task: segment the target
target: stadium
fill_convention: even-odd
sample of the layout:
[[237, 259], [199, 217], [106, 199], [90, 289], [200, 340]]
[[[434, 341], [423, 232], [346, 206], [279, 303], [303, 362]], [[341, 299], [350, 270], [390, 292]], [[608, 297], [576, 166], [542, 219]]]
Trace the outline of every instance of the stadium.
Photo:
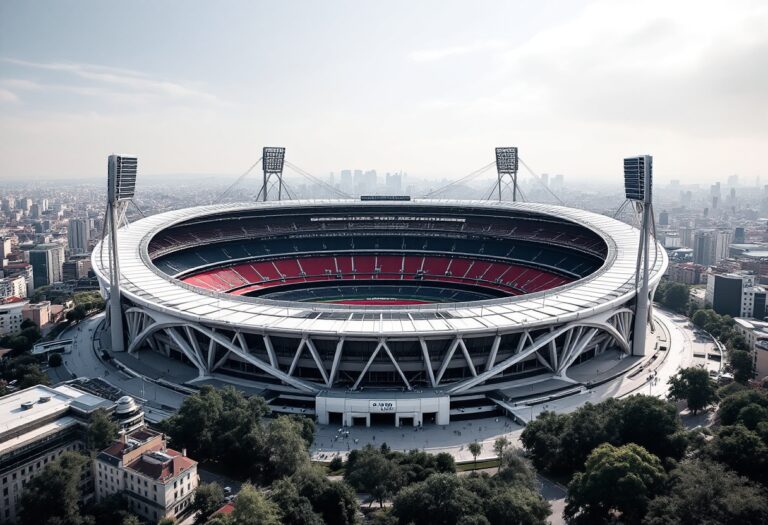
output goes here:
[[[586, 387], [579, 368], [610, 355], [614, 362], [627, 355], [639, 362], [647, 350], [632, 347], [633, 313], [637, 293], [636, 270], [640, 230], [612, 218], [568, 207], [520, 202], [372, 198], [357, 200], [300, 200], [203, 206], [156, 214], [120, 228], [116, 249], [119, 255], [126, 350], [130, 354], [153, 351], [196, 368], [201, 377], [257, 385], [267, 391], [272, 404], [315, 415], [319, 422], [349, 425], [389, 422], [399, 425], [444, 424], [470, 415], [494, 413], [526, 390], [555, 395]], [[655, 247], [650, 256], [650, 286], [654, 288], [667, 267], [665, 250]], [[109, 263], [96, 248], [92, 262], [105, 294], [109, 291]]]

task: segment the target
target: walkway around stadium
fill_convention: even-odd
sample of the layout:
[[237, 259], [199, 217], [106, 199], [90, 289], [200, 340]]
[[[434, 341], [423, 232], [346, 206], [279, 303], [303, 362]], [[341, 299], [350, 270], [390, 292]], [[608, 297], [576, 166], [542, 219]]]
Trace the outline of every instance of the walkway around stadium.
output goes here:
[[[716, 372], [720, 369], [720, 350], [706, 334], [697, 329], [683, 316], [656, 309], [657, 330], [648, 340], [649, 350], [647, 357], [635, 363], [631, 371], [579, 393], [558, 399], [540, 398], [511, 407], [517, 420], [502, 415], [486, 418], [452, 422], [444, 426], [403, 427], [383, 426], [341, 428], [337, 425], [318, 425], [315, 440], [311, 450], [314, 460], [328, 461], [337, 455], [344, 457], [351, 450], [361, 448], [369, 443], [378, 446], [385, 443], [394, 450], [420, 449], [434, 453], [448, 452], [458, 461], [469, 461], [473, 459], [467, 448], [468, 443], [478, 441], [483, 447], [479, 460], [494, 457], [493, 443], [499, 436], [505, 436], [514, 444], [519, 445], [519, 437], [525, 423], [546, 410], [565, 413], [573, 411], [587, 402], [596, 403], [612, 397], [618, 398], [641, 393], [663, 397], [667, 395], [667, 380], [681, 368], [700, 365]], [[220, 386], [228, 383], [225, 377], [198, 378], [196, 371], [157, 354], [141, 353], [138, 358], [121, 355], [115, 360], [127, 365], [129, 372], [118, 369], [115, 365], [101, 359], [94, 344], [102, 334], [94, 331], [103, 325], [103, 314], [89, 319], [65, 331], [60, 337], [74, 339], [74, 349], [65, 359], [66, 373], [76, 377], [99, 378], [143, 403], [149, 420], [158, 421], [169, 416], [180, 406], [186, 396], [182, 391], [191, 391], [197, 384], [208, 383]], [[596, 385], [602, 376], [611, 376], [611, 371], [603, 360], [588, 364], [591, 368], [579, 372], [594, 374]], [[264, 387], [249, 381], [237, 380], [236, 385], [247, 393], [259, 393]], [[163, 385], [163, 381], [180, 384], [181, 389], [176, 390]], [[61, 379], [62, 374], [52, 370], [54, 380]], [[614, 359], [614, 366], [622, 363]]]

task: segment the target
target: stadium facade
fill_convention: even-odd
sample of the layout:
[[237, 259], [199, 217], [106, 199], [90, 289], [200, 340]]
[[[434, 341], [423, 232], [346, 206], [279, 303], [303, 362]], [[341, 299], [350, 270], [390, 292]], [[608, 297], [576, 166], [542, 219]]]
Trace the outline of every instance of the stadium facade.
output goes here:
[[[645, 348], [632, 348], [639, 230], [615, 219], [573, 208], [533, 203], [415, 199], [406, 201], [350, 200], [283, 201], [205, 206], [155, 214], [120, 229], [118, 239], [126, 352], [154, 351], [194, 366], [201, 376], [254, 382], [272, 392], [277, 404], [316, 414], [319, 423], [370, 424], [372, 418], [401, 424], [446, 423], [470, 410], [491, 410], [505, 388], [537, 384], [554, 379], [570, 384], [569, 369], [611, 350], [619, 355], [644, 355]], [[657, 245], [650, 256], [650, 287], [655, 288], [667, 266], [666, 253]], [[92, 263], [106, 295], [109, 289], [109, 260], [97, 246]]]

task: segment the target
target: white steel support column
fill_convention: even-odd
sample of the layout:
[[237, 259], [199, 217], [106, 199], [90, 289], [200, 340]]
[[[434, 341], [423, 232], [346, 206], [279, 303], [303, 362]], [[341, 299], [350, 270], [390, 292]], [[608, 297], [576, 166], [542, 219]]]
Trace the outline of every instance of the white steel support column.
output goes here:
[[109, 292], [110, 318], [111, 350], [114, 352], [124, 352], [123, 322], [121, 302], [119, 257], [117, 252], [118, 248], [117, 235], [118, 225], [117, 221], [118, 215], [116, 208], [116, 203], [109, 202], [107, 206], [107, 214], [110, 225], [110, 247], [109, 251], [110, 267], [110, 288]]
[[434, 371], [433, 373], [431, 358], [428, 349], [427, 343], [424, 338], [419, 338], [420, 343], [425, 364], [430, 382], [430, 386], [434, 388], [437, 384], [435, 378]]
[[335, 351], [331, 371], [327, 383], [326, 383], [328, 387], [331, 387], [337, 376], [339, 364], [341, 359], [344, 342], [344, 338], [342, 336], [337, 343]]

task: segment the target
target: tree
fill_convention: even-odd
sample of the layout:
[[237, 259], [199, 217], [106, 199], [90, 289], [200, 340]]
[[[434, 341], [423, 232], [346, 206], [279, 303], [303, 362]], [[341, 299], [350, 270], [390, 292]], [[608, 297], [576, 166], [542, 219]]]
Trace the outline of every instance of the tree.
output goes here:
[[81, 321], [86, 318], [87, 314], [86, 308], [82, 305], [79, 305], [67, 312], [66, 317], [68, 321], [73, 323]]
[[176, 524], [176, 520], [174, 518], [170, 517], [165, 517], [158, 521], [157, 525], [174, 525]]
[[494, 451], [499, 459], [498, 471], [500, 472], [503, 462], [503, 456], [504, 452], [509, 445], [509, 440], [503, 436], [496, 439], [494, 443]]
[[49, 356], [48, 361], [49, 366], [53, 368], [57, 368], [63, 364], [63, 359], [60, 353], [54, 353]]
[[768, 481], [768, 445], [761, 440], [757, 433], [751, 431], [741, 424], [737, 424], [722, 428], [710, 443], [709, 454], [716, 460], [724, 463], [737, 472], [757, 481]]
[[666, 476], [659, 459], [640, 446], [631, 443], [620, 447], [604, 444], [596, 448], [587, 459], [584, 472], [577, 473], [568, 486], [568, 493], [564, 515], [569, 522], [590, 524], [607, 522], [615, 513], [621, 514], [621, 522], [631, 525], [640, 523], [646, 511], [649, 501], [662, 491]]
[[90, 450], [100, 450], [105, 448], [111, 444], [118, 436], [119, 426], [109, 415], [104, 409], [97, 409], [91, 417], [87, 431], [87, 443]]
[[259, 491], [250, 484], [246, 482], [242, 487], [235, 500], [234, 509], [231, 515], [233, 520], [236, 525], [280, 525], [280, 515], [279, 510], [276, 504], [265, 497], [263, 493]]
[[80, 525], [83, 521], [78, 505], [81, 498], [79, 485], [81, 476], [88, 465], [87, 457], [74, 452], [65, 452], [53, 462], [48, 464], [42, 472], [30, 480], [25, 486], [21, 501], [21, 510], [19, 516], [20, 525], [37, 525], [50, 523], [59, 525]]
[[644, 448], [649, 452], [663, 459], [669, 457], [679, 459], [684, 454], [687, 444], [682, 426], [675, 406], [671, 403], [652, 396], [640, 395], [633, 395], [617, 403], [617, 411], [607, 420], [607, 424], [618, 429], [618, 444], [634, 443]]
[[477, 458], [482, 451], [482, 444], [475, 441], [468, 445], [468, 450], [472, 455], [474, 459], [474, 464], [475, 470], [477, 465]]
[[669, 395], [672, 399], [681, 400], [686, 400], [689, 409], [695, 414], [716, 400], [716, 391], [714, 383], [709, 376], [708, 371], [702, 368], [692, 367], [680, 370], [677, 374], [669, 379], [668, 383], [670, 386]]
[[711, 318], [710, 313], [715, 313], [711, 310], [705, 310], [702, 309], [695, 311], [692, 317], [692, 321], [694, 325], [702, 329], [706, 324], [710, 322]]
[[557, 414], [551, 411], [545, 411], [527, 425], [521, 434], [521, 441], [536, 468], [550, 472], [559, 471], [560, 443], [560, 438], [569, 419], [567, 414]]
[[435, 460], [435, 467], [437, 472], [442, 473], [452, 473], [456, 472], [456, 466], [454, 457], [450, 454], [446, 452], [442, 452], [434, 456]]
[[765, 524], [768, 513], [768, 493], [762, 488], [728, 470], [721, 464], [709, 461], [697, 460], [684, 460], [671, 473], [668, 495], [657, 497], [651, 501], [646, 518], [643, 523], [647, 525], [711, 525], [728, 524], [751, 525]]
[[690, 293], [689, 288], [687, 285], [680, 283], [669, 283], [664, 290], [663, 296], [661, 297], [659, 302], [671, 309], [678, 312], [684, 312], [688, 302]]
[[749, 352], [742, 350], [733, 350], [730, 355], [730, 362], [734, 372], [734, 379], [740, 383], [747, 383], [753, 376], [753, 362], [751, 354]]
[[302, 426], [295, 420], [286, 416], [279, 416], [269, 426], [266, 442], [266, 452], [272, 473], [277, 477], [291, 474], [309, 463], [309, 457], [306, 443], [301, 434]]
[[429, 525], [437, 524], [444, 525], [454, 525], [459, 523], [462, 517], [483, 514], [482, 503], [477, 495], [463, 486], [461, 481], [456, 475], [448, 474], [435, 474], [424, 481], [413, 484], [401, 490], [394, 500], [392, 513], [398, 518], [400, 524]]
[[281, 513], [281, 523], [285, 525], [323, 525], [324, 522], [320, 516], [314, 512], [312, 505], [309, 499], [305, 496], [300, 495], [296, 487], [289, 478], [284, 478], [273, 483], [272, 488], [271, 499], [277, 506]]
[[356, 454], [349, 460], [345, 474], [345, 478], [356, 490], [368, 493], [382, 506], [384, 500], [395, 494], [404, 483], [404, 477], [400, 467], [388, 459], [378, 450], [368, 446]]
[[508, 449], [504, 453], [502, 462], [504, 466], [497, 474], [497, 479], [502, 481], [507, 484], [519, 487], [524, 487], [532, 491], [537, 491], [538, 485], [535, 471], [532, 466], [530, 461], [524, 457], [522, 450], [514, 448]]
[[768, 408], [762, 406], [756, 403], [751, 403], [739, 410], [737, 421], [750, 430], [756, 430], [760, 423], [768, 421]]
[[509, 524], [528, 525], [546, 525], [551, 509], [549, 504], [533, 491], [516, 488], [512, 488], [494, 495], [486, 505], [485, 516], [490, 525], [505, 525]]
[[206, 522], [207, 518], [211, 516], [222, 504], [225, 498], [224, 492], [222, 488], [218, 483], [213, 482], [211, 483], [203, 483], [199, 484], [195, 492], [192, 507], [193, 511], [198, 513], [195, 519], [195, 524], [201, 524]]
[[764, 408], [768, 408], [768, 394], [750, 389], [742, 389], [740, 390], [732, 390], [726, 394], [720, 403], [717, 414], [722, 425], [726, 426], [736, 424], [742, 409], [751, 404], [755, 404]]
[[340, 470], [344, 467], [343, 460], [340, 456], [334, 456], [330, 462], [329, 465], [329, 470], [332, 472], [336, 472]]

